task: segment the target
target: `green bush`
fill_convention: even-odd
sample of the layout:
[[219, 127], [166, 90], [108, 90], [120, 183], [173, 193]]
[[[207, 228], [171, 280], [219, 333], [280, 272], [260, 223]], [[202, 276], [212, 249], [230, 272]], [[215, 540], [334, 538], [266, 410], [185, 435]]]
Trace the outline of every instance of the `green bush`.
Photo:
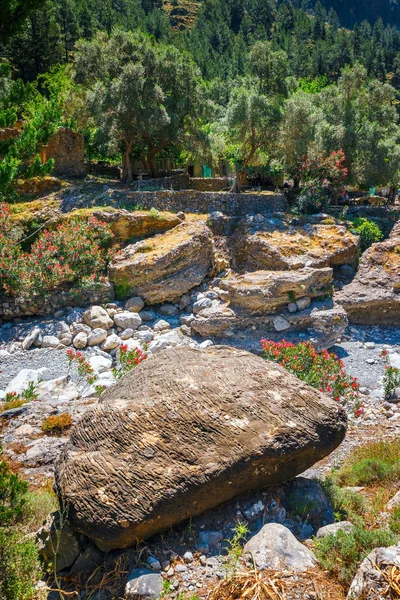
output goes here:
[[377, 224], [365, 218], [358, 218], [354, 220], [353, 225], [352, 232], [360, 237], [360, 248], [362, 253], [371, 246], [371, 245], [380, 241], [383, 239], [383, 234], [381, 230]]
[[398, 538], [395, 534], [387, 530], [379, 529], [371, 531], [366, 529], [360, 525], [356, 525], [351, 532], [340, 531], [334, 535], [330, 535], [315, 542], [315, 553], [323, 569], [334, 575], [342, 584], [349, 585], [354, 577], [359, 565], [372, 550], [377, 547], [387, 547], [396, 544]]
[[26, 494], [28, 487], [26, 482], [21, 480], [17, 474], [12, 473], [7, 464], [4, 460], [0, 460], [0, 527], [4, 527], [9, 525], [13, 525], [20, 521], [23, 515], [26, 499]]
[[392, 532], [396, 534], [396, 535], [400, 535], [400, 507], [396, 507], [398, 508], [395, 508], [390, 516], [389, 521], [389, 526]]
[[362, 523], [362, 519], [367, 510], [367, 503], [365, 498], [359, 494], [348, 489], [343, 489], [336, 485], [332, 476], [330, 476], [325, 479], [320, 481], [322, 487], [332, 506], [336, 521], [349, 520], [355, 523]]
[[355, 449], [352, 456], [343, 467], [333, 474], [334, 479], [339, 485], [356, 486], [363, 486], [394, 482], [400, 480], [400, 440], [392, 440], [388, 441], [380, 441], [360, 447]]
[[37, 593], [35, 589], [35, 585], [42, 575], [42, 571], [38, 551], [34, 541], [24, 538], [20, 533], [9, 528], [0, 528], [0, 598], [3, 600], [32, 600], [37, 597]]

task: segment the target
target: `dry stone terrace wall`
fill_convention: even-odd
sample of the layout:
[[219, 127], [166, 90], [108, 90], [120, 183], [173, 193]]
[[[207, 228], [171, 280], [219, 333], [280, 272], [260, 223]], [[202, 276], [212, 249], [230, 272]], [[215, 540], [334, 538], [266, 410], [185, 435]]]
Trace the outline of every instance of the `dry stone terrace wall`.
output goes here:
[[201, 192], [194, 190], [173, 191], [163, 190], [152, 192], [133, 192], [128, 195], [125, 201], [125, 206], [139, 206], [148, 210], [154, 207], [159, 210], [175, 212], [202, 213], [220, 212], [232, 216], [244, 216], [250, 213], [259, 213], [263, 214], [277, 212], [282, 212], [288, 210], [288, 204], [284, 194], [240, 194], [221, 192]]
[[221, 191], [233, 186], [231, 184], [232, 180], [226, 177], [220, 177], [208, 178], [200, 177], [198, 178], [190, 178], [189, 183], [189, 187], [194, 190], [201, 191]]

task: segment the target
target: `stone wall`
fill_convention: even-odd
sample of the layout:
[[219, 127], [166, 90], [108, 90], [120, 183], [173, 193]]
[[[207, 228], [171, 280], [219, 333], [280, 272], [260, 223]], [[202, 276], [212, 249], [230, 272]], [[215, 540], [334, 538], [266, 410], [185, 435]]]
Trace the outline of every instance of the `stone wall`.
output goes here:
[[54, 175], [58, 176], [81, 177], [86, 175], [86, 169], [84, 161], [84, 139], [82, 135], [73, 131], [68, 128], [59, 127], [55, 135], [49, 141], [47, 145], [42, 147], [41, 157], [43, 162], [53, 158], [55, 162]]
[[186, 212], [201, 213], [220, 212], [233, 216], [242, 216], [253, 213], [268, 213], [285, 211], [289, 208], [284, 194], [240, 194], [221, 192], [201, 192], [194, 190], [173, 191], [163, 190], [154, 192], [131, 192], [127, 197], [125, 204], [135, 206], [139, 205], [146, 211], [152, 208], [173, 212]]
[[137, 191], [152, 191], [175, 190], [173, 191], [185, 190], [190, 187], [188, 174], [184, 172], [178, 172], [167, 177], [163, 177], [147, 179], [143, 179], [136, 181], [132, 184], [133, 188]]
[[9, 320], [16, 318], [31, 316], [42, 316], [49, 315], [60, 309], [67, 307], [78, 307], [109, 302], [114, 299], [114, 289], [112, 283], [107, 282], [82, 290], [78, 293], [73, 293], [68, 290], [59, 290], [46, 297], [39, 297], [35, 298], [30, 301], [20, 298], [6, 297], [0, 298], [0, 319]]
[[201, 177], [194, 177], [189, 179], [189, 188], [194, 190], [201, 191], [221, 191], [225, 189], [229, 189], [232, 185], [231, 182], [232, 180], [226, 177], [213, 177], [209, 178]]

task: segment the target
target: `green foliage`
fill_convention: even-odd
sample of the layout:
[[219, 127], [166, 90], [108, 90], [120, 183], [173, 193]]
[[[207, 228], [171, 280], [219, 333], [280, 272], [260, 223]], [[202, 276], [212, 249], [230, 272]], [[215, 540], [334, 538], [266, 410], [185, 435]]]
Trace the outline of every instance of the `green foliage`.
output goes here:
[[380, 228], [376, 223], [365, 218], [358, 218], [353, 221], [354, 228], [353, 226], [352, 231], [353, 233], [360, 236], [360, 249], [362, 253], [371, 246], [371, 245], [380, 241], [383, 239], [383, 234]]
[[400, 507], [398, 507], [394, 509], [389, 518], [389, 526], [392, 532], [397, 535], [400, 535]]
[[298, 197], [294, 207], [300, 214], [310, 215], [323, 212], [326, 210], [328, 203], [328, 198], [327, 191], [317, 185], [311, 185], [301, 191], [301, 193]]
[[40, 563], [38, 551], [34, 541], [29, 539], [25, 539], [16, 532], [8, 528], [0, 528], [0, 597], [6, 600], [32, 600], [37, 596], [35, 585], [42, 575], [42, 571]]
[[5, 461], [0, 459], [0, 529], [6, 526], [14, 525], [20, 521], [22, 517], [26, 501], [27, 483], [21, 480], [18, 475], [12, 473]]
[[367, 510], [367, 503], [364, 497], [358, 493], [348, 489], [342, 488], [335, 484], [334, 476], [331, 475], [320, 481], [320, 483], [325, 493], [330, 500], [336, 521], [348, 520], [354, 523], [363, 523], [363, 517]]
[[400, 440], [392, 440], [390, 441], [381, 441], [356, 448], [351, 456], [343, 467], [333, 474], [334, 480], [340, 485], [359, 486], [383, 484], [396, 481], [400, 479]]
[[398, 368], [390, 366], [386, 366], [384, 375], [383, 382], [384, 396], [386, 400], [390, 400], [396, 388], [400, 386], [400, 371]]
[[361, 525], [355, 525], [354, 529], [350, 532], [339, 531], [336, 535], [331, 535], [315, 541], [315, 553], [323, 568], [333, 575], [343, 584], [349, 585], [354, 577], [360, 563], [375, 547], [387, 547], [396, 544], [397, 540], [396, 536], [391, 532], [385, 529], [368, 530]]
[[228, 549], [228, 553], [227, 560], [225, 564], [227, 571], [230, 575], [236, 571], [238, 567], [240, 558], [243, 552], [243, 544], [245, 543], [249, 530], [247, 526], [242, 522], [238, 521], [235, 527], [232, 538], [227, 540]]

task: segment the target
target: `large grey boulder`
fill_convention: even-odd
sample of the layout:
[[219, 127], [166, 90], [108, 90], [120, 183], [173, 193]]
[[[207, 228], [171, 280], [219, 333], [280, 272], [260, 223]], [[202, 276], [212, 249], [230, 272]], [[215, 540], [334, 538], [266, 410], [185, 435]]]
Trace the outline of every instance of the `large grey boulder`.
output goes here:
[[342, 407], [318, 391], [306, 385], [277, 365], [249, 353], [232, 348], [212, 346], [204, 350], [178, 347], [159, 352], [123, 378], [102, 396], [102, 402], [89, 410], [75, 427], [57, 462], [55, 477], [57, 492], [67, 507], [71, 526], [89, 537], [103, 550], [127, 547], [220, 504], [242, 492], [290, 480], [327, 455], [342, 442], [346, 429], [346, 414]]
[[100, 306], [93, 306], [86, 311], [85, 311], [83, 315], [83, 319], [86, 325], [93, 329], [97, 329], [99, 328], [107, 330], [111, 328], [114, 324], [112, 319], [104, 308]]
[[247, 542], [244, 548], [244, 554], [250, 557], [250, 562], [255, 564], [259, 569], [276, 569], [287, 570], [297, 572], [302, 572], [317, 565], [317, 560], [313, 552], [295, 538], [289, 529], [280, 524], [275, 523], [271, 523], [263, 526], [261, 530]]
[[382, 574], [382, 570], [394, 566], [400, 569], [400, 546], [393, 546], [386, 548], [376, 548], [367, 556], [361, 564], [351, 585], [347, 596], [347, 600], [375, 600], [382, 597], [383, 590], [387, 587], [387, 583]]

